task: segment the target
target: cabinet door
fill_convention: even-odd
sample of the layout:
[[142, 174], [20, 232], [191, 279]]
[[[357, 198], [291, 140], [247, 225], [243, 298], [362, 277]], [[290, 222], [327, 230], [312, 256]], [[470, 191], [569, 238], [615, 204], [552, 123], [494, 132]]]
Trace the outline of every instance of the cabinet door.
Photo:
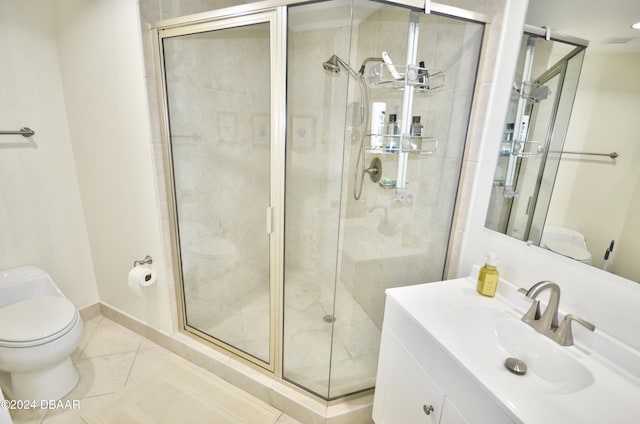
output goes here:
[[463, 416], [460, 412], [450, 400], [449, 398], [445, 398], [440, 424], [469, 424], [467, 420]]
[[387, 360], [379, 384], [384, 385], [384, 395], [382, 399], [381, 417], [376, 417], [377, 424], [397, 424], [401, 423], [430, 424], [438, 424], [444, 401], [444, 394], [393, 335], [388, 333], [389, 337], [385, 337], [385, 342], [390, 342], [387, 346]]

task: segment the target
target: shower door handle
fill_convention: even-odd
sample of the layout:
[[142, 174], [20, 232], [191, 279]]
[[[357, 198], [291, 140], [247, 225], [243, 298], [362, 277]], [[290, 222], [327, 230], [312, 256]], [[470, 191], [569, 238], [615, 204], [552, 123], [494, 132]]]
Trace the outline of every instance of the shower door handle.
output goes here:
[[273, 233], [273, 211], [274, 207], [268, 206], [266, 210], [266, 228], [267, 234], [269, 234]]

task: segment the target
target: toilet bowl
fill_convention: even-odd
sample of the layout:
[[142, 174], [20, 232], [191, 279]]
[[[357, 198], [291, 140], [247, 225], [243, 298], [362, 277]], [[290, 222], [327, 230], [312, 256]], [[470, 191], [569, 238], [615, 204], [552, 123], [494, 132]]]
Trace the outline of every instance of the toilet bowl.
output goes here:
[[61, 292], [46, 272], [34, 266], [27, 266], [0, 271], [0, 386], [5, 394], [12, 399], [31, 400], [58, 400], [70, 392], [78, 382], [79, 376], [70, 356], [78, 345], [82, 336], [83, 322], [77, 309]]
[[583, 234], [578, 231], [569, 228], [549, 225], [545, 225], [541, 239], [541, 246], [551, 251], [587, 264], [591, 264], [592, 257], [590, 251], [587, 249], [586, 240]]

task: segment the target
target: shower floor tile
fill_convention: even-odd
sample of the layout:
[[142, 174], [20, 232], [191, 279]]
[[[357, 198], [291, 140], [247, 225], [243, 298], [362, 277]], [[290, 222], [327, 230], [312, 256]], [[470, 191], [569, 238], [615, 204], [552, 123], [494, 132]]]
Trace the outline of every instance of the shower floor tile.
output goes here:
[[[360, 305], [341, 281], [335, 282], [332, 275], [323, 275], [295, 267], [287, 267], [285, 279], [284, 345], [283, 349], [285, 378], [319, 395], [333, 397], [374, 387], [380, 338], [380, 329]], [[239, 286], [251, 283], [242, 279], [235, 281], [220, 279], [214, 284], [210, 281], [198, 283], [198, 294], [187, 301], [187, 313], [189, 325], [235, 347], [266, 361], [269, 351], [269, 291], [267, 286], [256, 285], [242, 298], [231, 296], [230, 292]], [[335, 323], [326, 320], [335, 315]], [[247, 271], [241, 275], [251, 276], [251, 272]]]
[[[284, 376], [295, 383], [323, 396], [335, 397], [375, 386], [380, 338], [380, 330], [341, 281], [334, 283], [332, 276], [324, 277], [298, 268], [290, 267], [286, 271], [285, 294], [284, 357]], [[327, 322], [323, 319], [328, 316], [336, 318], [334, 322]]]

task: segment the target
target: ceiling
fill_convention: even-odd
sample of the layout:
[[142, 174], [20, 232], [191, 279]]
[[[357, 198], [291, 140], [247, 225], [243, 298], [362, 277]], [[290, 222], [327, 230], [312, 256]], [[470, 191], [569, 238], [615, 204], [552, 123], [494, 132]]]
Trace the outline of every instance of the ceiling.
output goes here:
[[[631, 28], [632, 23], [640, 22], [640, 0], [529, 0], [529, 6], [526, 23], [540, 27], [546, 26], [563, 34], [570, 35], [589, 40], [588, 52], [595, 53], [640, 53], [640, 30], [635, 30]], [[622, 44], [606, 44], [604, 41], [610, 38], [632, 38], [629, 42]]]

